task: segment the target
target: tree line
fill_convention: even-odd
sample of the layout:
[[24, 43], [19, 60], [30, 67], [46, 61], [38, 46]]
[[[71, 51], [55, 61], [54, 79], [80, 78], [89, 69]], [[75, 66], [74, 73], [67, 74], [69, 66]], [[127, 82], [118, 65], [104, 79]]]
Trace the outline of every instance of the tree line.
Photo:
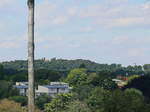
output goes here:
[[[102, 112], [149, 112], [150, 106], [150, 87], [147, 85], [150, 85], [150, 77], [149, 72], [142, 71], [145, 75], [138, 74], [139, 69], [135, 72], [132, 67], [127, 67], [123, 69], [111, 70], [92, 71], [88, 69], [86, 64], [82, 63], [78, 67], [65, 71], [59, 71], [42, 68], [35, 70], [35, 74], [36, 84], [48, 84], [53, 81], [60, 81], [67, 82], [73, 88], [71, 93], [57, 95], [55, 98], [45, 95], [41, 96], [36, 99], [37, 112], [41, 110], [45, 112]], [[17, 107], [20, 111], [17, 112], [22, 112], [22, 108], [25, 108], [25, 112], [26, 112], [27, 101], [27, 97], [19, 96], [18, 91], [13, 89], [12, 85], [17, 81], [27, 81], [27, 69], [20, 69], [20, 70], [12, 68], [7, 68], [6, 69], [4, 65], [0, 65], [0, 101], [1, 105], [8, 104], [9, 109], [9, 104], [13, 101], [14, 102], [10, 104], [19, 105]], [[126, 68], [130, 69], [130, 74], [128, 71], [128, 75], [136, 75], [137, 73], [138, 77], [133, 77], [127, 84], [124, 88], [120, 89], [112, 79], [116, 77], [117, 75], [122, 74], [126, 75]], [[0, 111], [5, 107], [0, 106]], [[11, 108], [12, 105], [10, 105], [10, 110]]]

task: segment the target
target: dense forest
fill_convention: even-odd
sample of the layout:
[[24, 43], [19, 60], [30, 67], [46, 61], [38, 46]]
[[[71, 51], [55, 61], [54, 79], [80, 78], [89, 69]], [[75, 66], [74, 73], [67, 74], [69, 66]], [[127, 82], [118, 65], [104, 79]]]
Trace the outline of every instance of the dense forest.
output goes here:
[[[121, 64], [109, 64], [111, 65], [105, 64], [101, 64], [93, 62], [89, 60], [78, 59], [76, 60], [68, 60], [52, 58], [51, 60], [47, 60], [43, 58], [35, 61], [35, 66], [36, 70], [35, 71], [36, 77], [35, 77], [37, 82], [42, 82], [47, 79], [51, 81], [57, 81], [62, 79], [66, 77], [70, 70], [77, 68], [85, 68], [89, 71], [87, 72], [104, 72], [102, 71], [108, 72], [112, 77], [116, 77], [118, 75], [126, 76], [135, 75], [140, 75], [148, 74], [150, 70], [150, 65], [147, 65], [149, 64], [143, 66], [139, 65], [123, 67]], [[1, 74], [0, 78], [1, 80], [4, 79], [9, 81], [10, 80], [14, 82], [19, 81], [27, 81], [27, 61], [23, 60], [18, 60], [14, 61], [4, 62], [0, 63], [0, 70]]]
[[[150, 71], [150, 64], [146, 64], [142, 66], [140, 65], [136, 65], [132, 66], [130, 65], [126, 67], [124, 67], [120, 64], [109, 64], [111, 65], [105, 64], [100, 64], [89, 60], [85, 60], [81, 59], [73, 60], [59, 59], [53, 58], [49, 60], [46, 60], [44, 57], [43, 59], [39, 59], [35, 61], [35, 68], [38, 69], [44, 69], [58, 71], [68, 71], [72, 69], [80, 67], [80, 66], [84, 66], [90, 71], [96, 72], [97, 71], [108, 71], [119, 72], [123, 75], [126, 73], [124, 72], [128, 72], [129, 75], [134, 73], [139, 74], [146, 73]], [[16, 61], [12, 61], [4, 62], [0, 63], [5, 69], [22, 70], [27, 70], [27, 61], [23, 60], [14, 60]]]
[[[41, 112], [41, 110], [45, 112], [105, 112], [150, 112], [150, 87], [147, 85], [150, 85], [150, 65], [148, 64], [143, 66], [139, 65], [123, 67], [121, 64], [110, 64], [112, 65], [104, 64], [100, 64], [87, 60], [77, 59], [79, 60], [70, 60], [56, 59], [54, 58], [50, 60], [40, 59], [42, 60], [36, 60], [35, 63], [36, 67], [35, 74], [36, 85], [39, 84], [44, 85], [48, 84], [53, 81], [60, 81], [67, 82], [73, 88], [71, 92], [66, 94], [59, 94], [54, 98], [46, 95], [37, 97], [36, 100], [37, 112]], [[15, 82], [20, 81], [27, 81], [28, 77], [27, 76], [27, 62], [22, 60], [16, 60], [18, 61], [2, 62], [0, 65], [0, 105], [7, 105], [7, 110], [12, 110], [12, 106], [16, 106], [14, 112], [22, 112], [22, 105], [26, 110], [27, 102], [27, 97], [19, 96], [18, 91], [12, 87]], [[116, 83], [112, 79], [122, 75], [129, 78], [126, 84], [123, 88], [119, 88]], [[0, 111], [6, 107], [4, 106], [0, 106]]]
[[[45, 69], [64, 71], [70, 70], [74, 68], [76, 68], [83, 64], [86, 65], [87, 69], [93, 71], [110, 70], [110, 69], [115, 70], [121, 68], [121, 64], [114, 64], [110, 65], [106, 64], [100, 64], [93, 62], [89, 60], [81, 60], [83, 59], [71, 60], [60, 59], [52, 58], [51, 60], [47, 60], [43, 58], [44, 59], [40, 59], [35, 61], [35, 65], [36, 69]], [[27, 61], [23, 60], [15, 60], [17, 61], [4, 62], [0, 63], [5, 67], [3, 68], [8, 68], [20, 70], [26, 70], [27, 68]]]

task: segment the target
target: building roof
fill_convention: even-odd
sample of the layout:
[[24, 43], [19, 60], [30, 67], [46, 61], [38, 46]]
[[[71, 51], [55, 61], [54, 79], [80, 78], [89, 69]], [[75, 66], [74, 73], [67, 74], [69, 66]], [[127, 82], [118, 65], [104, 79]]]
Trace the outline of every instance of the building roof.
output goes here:
[[63, 89], [68, 88], [68, 86], [60, 85], [44, 85], [46, 86], [42, 86], [48, 88], [49, 89], [62, 88]]
[[12, 87], [19, 89], [28, 89], [28, 86], [24, 85], [15, 85]]

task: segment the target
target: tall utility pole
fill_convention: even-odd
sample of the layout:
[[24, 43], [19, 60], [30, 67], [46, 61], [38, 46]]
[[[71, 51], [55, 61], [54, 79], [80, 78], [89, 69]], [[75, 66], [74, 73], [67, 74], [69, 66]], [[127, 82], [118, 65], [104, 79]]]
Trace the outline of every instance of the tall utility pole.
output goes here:
[[35, 94], [34, 79], [34, 14], [35, 0], [29, 0], [27, 1], [28, 7], [28, 14], [29, 12], [28, 17], [28, 112], [34, 112], [35, 108]]

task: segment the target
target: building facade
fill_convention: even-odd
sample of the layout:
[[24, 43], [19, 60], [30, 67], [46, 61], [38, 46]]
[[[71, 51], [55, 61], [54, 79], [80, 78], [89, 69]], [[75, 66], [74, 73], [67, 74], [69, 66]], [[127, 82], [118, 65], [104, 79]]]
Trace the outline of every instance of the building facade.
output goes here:
[[[61, 93], [67, 93], [71, 91], [71, 87], [69, 87], [69, 84], [62, 82], [52, 82], [48, 85], [38, 85], [38, 87], [35, 91], [35, 96], [37, 96], [35, 97], [40, 96], [45, 94], [53, 97], [54, 96]], [[13, 86], [19, 90], [19, 94], [23, 96], [27, 96], [28, 90], [28, 83], [26, 82], [16, 82], [16, 84], [17, 85]]]

